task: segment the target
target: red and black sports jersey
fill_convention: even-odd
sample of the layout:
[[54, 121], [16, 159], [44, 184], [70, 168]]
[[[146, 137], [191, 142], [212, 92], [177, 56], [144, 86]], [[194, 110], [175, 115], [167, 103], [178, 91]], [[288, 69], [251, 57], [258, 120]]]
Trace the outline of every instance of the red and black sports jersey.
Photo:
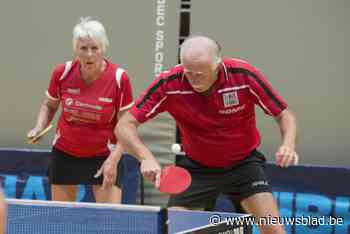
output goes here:
[[150, 85], [146, 91], [135, 103], [130, 112], [140, 123], [144, 122], [159, 113], [165, 111], [169, 112], [175, 120], [180, 130], [183, 148], [187, 155], [194, 160], [209, 167], [228, 167], [247, 157], [251, 151], [258, 147], [260, 143], [260, 135], [256, 127], [255, 112], [255, 104], [259, 105], [267, 115], [278, 116], [287, 106], [280, 96], [271, 88], [266, 79], [259, 71], [245, 61], [232, 58], [225, 58], [222, 63], [219, 70], [217, 79], [208, 96], [194, 91], [185, 76], [181, 65], [176, 66], [171, 69], [160, 74]]
[[78, 157], [91, 157], [99, 155], [104, 156], [109, 155], [111, 147], [116, 143], [116, 138], [113, 132], [115, 126], [118, 120], [117, 117], [118, 112], [129, 108], [132, 104], [132, 91], [127, 73], [117, 65], [105, 59], [107, 66], [99, 78], [88, 84], [83, 81], [80, 74], [79, 61], [75, 60], [73, 63], [69, 62], [57, 66], [53, 72], [47, 95], [50, 99], [60, 101], [61, 107], [61, 114], [58, 121], [58, 125], [55, 138], [53, 143], [55, 147], [65, 152]]

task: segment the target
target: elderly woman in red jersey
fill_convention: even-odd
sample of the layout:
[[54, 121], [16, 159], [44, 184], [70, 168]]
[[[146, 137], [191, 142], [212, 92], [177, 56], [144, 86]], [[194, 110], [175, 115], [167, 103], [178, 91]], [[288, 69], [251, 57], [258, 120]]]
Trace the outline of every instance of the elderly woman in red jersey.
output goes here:
[[52, 200], [61, 201], [72, 201], [76, 200], [78, 184], [92, 185], [96, 202], [121, 203], [121, 191], [119, 187], [119, 177], [120, 171], [118, 167], [123, 150], [116, 138], [113, 131], [120, 116], [132, 106], [132, 92], [128, 76], [125, 70], [104, 57], [109, 42], [103, 25], [98, 21], [88, 17], [82, 19], [73, 29], [73, 47], [76, 57], [71, 61], [59, 65], [54, 69], [45, 99], [40, 109], [35, 127], [27, 133], [28, 138], [32, 138], [49, 125], [58, 109], [61, 105], [61, 111], [53, 144], [52, 155], [48, 173], [52, 194]]
[[[158, 187], [157, 183], [161, 170], [160, 166], [152, 152], [143, 144], [136, 130], [137, 126], [149, 120], [161, 112], [166, 111], [170, 113], [179, 127], [182, 143], [186, 156], [176, 161], [177, 165], [185, 168], [192, 174], [192, 183], [188, 189], [181, 194], [171, 195], [168, 205], [174, 207], [192, 209], [211, 209], [220, 193], [227, 194], [235, 204], [239, 204], [243, 211], [253, 214], [256, 218], [279, 217], [278, 207], [272, 195], [264, 169], [265, 157], [258, 150], [261, 138], [256, 126], [255, 115], [255, 105], [259, 106], [269, 115], [274, 117], [280, 129], [282, 141], [276, 153], [276, 161], [282, 168], [298, 163], [298, 156], [295, 150], [296, 132], [296, 123], [294, 115], [289, 110], [283, 99], [275, 92], [261, 73], [247, 62], [234, 58], [221, 58], [220, 53], [220, 46], [213, 40], [204, 36], [194, 36], [185, 40], [180, 49], [181, 64], [174, 67], [160, 74], [150, 85], [144, 94], [136, 102], [129, 112], [122, 117], [116, 129], [118, 138], [128, 150], [138, 157], [141, 164], [141, 171], [144, 176], [152, 181]], [[261, 233], [281, 234], [285, 233], [283, 225], [266, 225], [259, 226]]]

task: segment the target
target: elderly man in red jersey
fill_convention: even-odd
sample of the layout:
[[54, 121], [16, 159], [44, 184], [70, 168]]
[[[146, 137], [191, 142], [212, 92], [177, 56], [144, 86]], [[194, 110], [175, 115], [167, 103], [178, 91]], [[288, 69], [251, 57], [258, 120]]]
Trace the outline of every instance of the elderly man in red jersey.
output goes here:
[[[243, 210], [259, 218], [271, 216], [279, 217], [278, 207], [272, 195], [264, 170], [265, 157], [256, 149], [260, 144], [260, 136], [256, 127], [255, 112], [255, 105], [259, 105], [265, 113], [275, 118], [282, 134], [282, 142], [276, 153], [276, 161], [282, 167], [287, 167], [298, 162], [298, 156], [295, 150], [296, 132], [296, 123], [294, 115], [290, 112], [282, 98], [275, 92], [261, 73], [247, 62], [233, 58], [221, 58], [220, 53], [220, 46], [213, 40], [204, 36], [192, 36], [185, 40], [180, 49], [181, 64], [174, 67], [160, 74], [150, 85], [146, 91], [137, 101], [130, 111], [123, 116], [117, 126], [117, 137], [127, 149], [137, 155], [141, 163], [141, 171], [143, 175], [158, 186], [155, 182], [161, 168], [155, 157], [142, 142], [137, 133], [137, 126], [161, 112], [166, 111], [174, 118], [180, 130], [185, 157], [177, 162], [178, 166], [186, 168], [192, 174], [192, 185], [184, 192], [170, 197], [168, 206], [189, 209], [211, 209], [219, 193], [223, 193], [229, 195], [234, 203], [240, 204]], [[261, 233], [284, 233], [283, 225], [260, 225]]]
[[119, 66], [105, 57], [106, 50], [109, 43], [104, 26], [98, 21], [87, 17], [82, 19], [73, 29], [73, 47], [76, 57], [71, 61], [59, 65], [54, 69], [47, 92], [47, 96], [41, 106], [35, 127], [28, 132], [28, 139], [37, 136], [45, 127], [49, 125], [58, 109], [61, 105], [61, 110], [53, 146], [48, 176], [51, 184], [52, 200], [61, 201], [76, 201], [78, 184], [92, 185], [96, 202], [121, 203], [121, 191], [119, 185], [118, 174], [122, 170], [118, 170], [119, 161], [123, 151], [114, 134], [114, 129], [118, 120], [123, 113], [132, 106], [132, 91], [127, 72]]

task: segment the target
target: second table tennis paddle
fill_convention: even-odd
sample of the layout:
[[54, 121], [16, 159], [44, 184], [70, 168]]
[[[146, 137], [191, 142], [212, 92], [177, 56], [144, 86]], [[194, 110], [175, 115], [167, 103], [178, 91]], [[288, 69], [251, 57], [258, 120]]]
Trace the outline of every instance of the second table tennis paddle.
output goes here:
[[54, 126], [51, 124], [49, 125], [35, 136], [28, 139], [27, 143], [30, 144], [36, 144], [41, 137], [42, 137], [49, 132], [49, 130]]

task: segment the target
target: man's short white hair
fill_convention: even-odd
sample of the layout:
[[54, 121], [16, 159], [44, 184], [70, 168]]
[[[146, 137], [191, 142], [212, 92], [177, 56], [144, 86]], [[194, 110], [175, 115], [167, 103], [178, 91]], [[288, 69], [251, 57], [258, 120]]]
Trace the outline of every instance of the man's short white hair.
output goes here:
[[75, 26], [73, 30], [73, 49], [76, 50], [77, 48], [77, 43], [79, 39], [86, 38], [91, 38], [95, 40], [101, 44], [103, 52], [106, 52], [107, 46], [108, 48], [109, 43], [105, 29], [102, 23], [90, 17], [82, 17], [79, 22]]
[[181, 62], [182, 62], [186, 54], [193, 48], [200, 45], [202, 50], [208, 52], [212, 57], [212, 61], [214, 66], [220, 64], [222, 60], [221, 55], [221, 48], [219, 44], [214, 40], [206, 36], [200, 35], [192, 35], [194, 36], [190, 36], [187, 38], [185, 40], [181, 45], [180, 50], [180, 58]]

